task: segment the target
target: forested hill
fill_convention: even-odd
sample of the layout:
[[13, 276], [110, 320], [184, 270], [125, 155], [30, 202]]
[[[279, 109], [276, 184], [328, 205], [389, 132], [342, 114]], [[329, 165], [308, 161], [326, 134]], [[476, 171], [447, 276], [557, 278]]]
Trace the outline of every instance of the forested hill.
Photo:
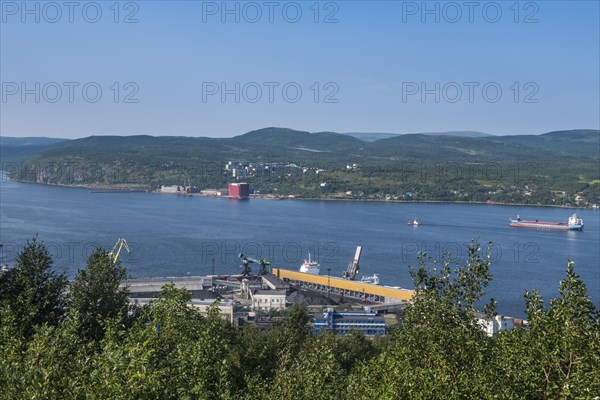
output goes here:
[[65, 139], [38, 137], [26, 137], [22, 138], [6, 137], [0, 136], [0, 159], [3, 163], [12, 162], [24, 161], [36, 154], [52, 145], [67, 140]]
[[[598, 202], [600, 130], [576, 130], [551, 132], [540, 135], [488, 136], [465, 136], [422, 134], [398, 135], [368, 142], [349, 135], [330, 132], [313, 133], [282, 128], [265, 128], [231, 138], [126, 136], [95, 136], [56, 143], [31, 157], [13, 178], [44, 183], [79, 184], [98, 186], [125, 185], [155, 188], [162, 184], [182, 183], [184, 177], [200, 188], [223, 185], [232, 178], [224, 170], [223, 165], [231, 160], [254, 169], [257, 163], [278, 163], [325, 170], [318, 179], [300, 179], [297, 170], [276, 175], [283, 182], [273, 182], [273, 167], [268, 182], [251, 172], [242, 176], [263, 193], [292, 194], [311, 197], [336, 197], [341, 192], [352, 192], [352, 197], [377, 198], [383, 196], [400, 199], [408, 190], [420, 200], [450, 200], [520, 202], [559, 204], [573, 203], [576, 196], [584, 194], [584, 202]], [[426, 171], [413, 181], [397, 174], [416, 169]], [[59, 166], [66, 164], [75, 165], [67, 177]], [[77, 173], [77, 166], [94, 165], [96, 170], [92, 173], [82, 168]], [[506, 197], [509, 190], [517, 190], [521, 195]], [[211, 177], [203, 172], [211, 164]], [[443, 175], [435, 180], [435, 168]], [[553, 192], [561, 192], [562, 199], [555, 198]], [[545, 192], [543, 200], [533, 193]], [[524, 185], [535, 188], [524, 193]], [[359, 165], [350, 171], [347, 165]]]
[[345, 162], [352, 158], [362, 162], [377, 163], [381, 160], [414, 159], [442, 162], [450, 158], [463, 158], [483, 161], [482, 156], [492, 160], [519, 160], [552, 158], [558, 150], [566, 156], [599, 158], [600, 130], [576, 130], [552, 132], [540, 135], [491, 136], [472, 137], [428, 134], [415, 134], [399, 135], [367, 143], [348, 135], [329, 132], [312, 133], [282, 128], [265, 128], [231, 138], [185, 137], [163, 136], [94, 136], [47, 145], [34, 159], [77, 156], [82, 158], [110, 160], [129, 154], [150, 159], [160, 157], [202, 158], [209, 161], [269, 159], [268, 161], [300, 162], [315, 159], [325, 162], [339, 160]]

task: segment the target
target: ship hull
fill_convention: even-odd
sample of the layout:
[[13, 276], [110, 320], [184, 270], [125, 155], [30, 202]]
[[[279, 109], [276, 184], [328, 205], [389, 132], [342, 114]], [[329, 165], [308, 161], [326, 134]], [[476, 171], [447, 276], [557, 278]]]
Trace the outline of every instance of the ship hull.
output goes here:
[[571, 231], [582, 231], [584, 226], [582, 225], [570, 225], [566, 223], [546, 222], [530, 221], [520, 220], [515, 220], [511, 219], [509, 225], [512, 227], [526, 228], [537, 229], [562, 230]]

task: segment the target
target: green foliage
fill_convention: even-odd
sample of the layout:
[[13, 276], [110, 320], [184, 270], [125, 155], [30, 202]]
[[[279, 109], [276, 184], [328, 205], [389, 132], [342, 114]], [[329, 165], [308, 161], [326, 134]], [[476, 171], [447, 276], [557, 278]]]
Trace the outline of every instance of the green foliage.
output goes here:
[[[274, 399], [491, 399], [594, 398], [600, 391], [600, 316], [570, 261], [558, 297], [546, 305], [536, 292], [526, 293], [529, 325], [487, 338], [472, 308], [479, 303], [491, 278], [489, 253], [475, 241], [470, 244], [467, 260], [453, 267], [444, 259], [439, 264], [423, 255], [419, 268], [411, 271], [418, 291], [414, 301], [407, 309], [401, 325], [384, 341], [372, 340], [361, 335], [310, 334], [307, 324], [309, 316], [304, 306], [293, 306], [286, 321], [266, 331], [250, 325], [238, 330], [220, 316], [218, 300], [203, 315], [189, 303], [190, 293], [171, 284], [165, 286], [160, 297], [140, 309], [132, 322], [124, 320], [119, 283], [125, 272], [112, 266], [101, 248], [91, 256], [87, 268], [78, 274], [69, 318], [57, 319], [54, 324], [17, 318], [15, 312], [5, 312], [0, 330], [0, 400], [29, 399]], [[21, 264], [36, 259], [47, 268], [52, 262], [35, 239], [23, 252]], [[93, 305], [93, 299], [101, 299], [106, 306]], [[41, 306], [33, 302], [28, 306], [36, 311]], [[109, 282], [100, 285], [101, 276]]]
[[122, 321], [126, 319], [128, 308], [128, 289], [119, 285], [124, 284], [127, 277], [126, 269], [118, 263], [114, 266], [112, 258], [103, 248], [98, 248], [89, 256], [86, 269], [80, 269], [77, 273], [76, 277], [70, 288], [71, 310], [78, 321], [81, 336], [96, 341], [101, 340], [105, 332], [101, 322], [111, 318], [119, 317]]
[[[580, 193], [589, 204], [600, 203], [598, 160], [599, 130], [588, 130], [553, 132], [542, 135], [528, 135], [473, 137], [422, 135], [401, 135], [371, 142], [363, 142], [351, 136], [327, 132], [313, 133], [280, 128], [266, 128], [232, 138], [200, 138], [139, 136], [123, 137], [109, 136], [85, 138], [58, 143], [33, 156], [10, 175], [14, 179], [44, 183], [103, 187], [156, 189], [161, 185], [183, 184], [184, 179], [201, 189], [226, 187], [227, 182], [236, 179], [224, 174], [224, 166], [228, 161], [279, 162], [289, 167], [257, 172], [254, 177], [243, 178], [262, 194], [293, 195], [316, 198], [349, 198], [344, 192], [352, 190], [351, 198], [372, 199], [459, 201], [562, 205], [576, 205], [575, 196]], [[360, 163], [359, 170], [346, 170], [346, 164]], [[314, 168], [306, 173], [293, 165]], [[325, 170], [316, 175], [316, 167]]]
[[34, 236], [31, 241], [27, 242], [23, 249], [17, 256], [13, 268], [0, 277], [0, 324], [16, 323], [19, 331], [28, 336], [33, 334], [34, 327], [46, 323], [56, 326], [63, 319], [67, 305], [66, 298], [64, 294], [67, 282], [65, 275], [56, 273], [52, 270], [53, 262], [46, 246]]
[[[569, 261], [565, 279], [560, 284], [560, 298], [550, 300], [549, 308], [545, 309], [543, 300], [535, 291], [526, 293], [528, 315], [531, 326], [527, 336], [519, 336], [522, 342], [517, 344], [523, 350], [515, 367], [528, 366], [526, 376], [529, 382], [523, 382], [536, 396], [550, 398], [590, 398], [600, 394], [600, 322], [598, 312], [588, 296], [586, 287], [574, 270], [574, 263]], [[522, 380], [521, 374], [514, 371], [514, 379]]]
[[[479, 243], [474, 240], [468, 248], [468, 259], [452, 271], [448, 258], [443, 258], [441, 265], [427, 258], [426, 254], [421, 255], [419, 269], [410, 271], [417, 289], [413, 304], [408, 307], [401, 327], [395, 331], [392, 346], [357, 371], [359, 380], [350, 389], [356, 397], [386, 398], [490, 398], [490, 386], [487, 380], [489, 346], [484, 332], [478, 324], [473, 311], [474, 304], [484, 293], [483, 289], [491, 281], [490, 264], [490, 247], [483, 256]], [[367, 376], [374, 381], [369, 384], [362, 376]], [[427, 265], [428, 260], [433, 266]]]
[[[482, 255], [481, 247], [478, 241], [472, 241], [467, 248], [467, 258], [463, 264], [452, 270], [449, 255], [444, 255], [438, 271], [438, 262], [427, 257], [427, 253], [419, 253], [419, 259], [420, 267], [416, 270], [409, 268], [417, 293], [417, 297], [426, 296], [434, 296], [439, 300], [447, 301], [457, 308], [467, 310], [473, 310], [476, 301], [483, 296], [485, 287], [491, 282], [492, 276], [490, 269], [492, 255], [491, 251], [493, 244], [489, 243], [486, 253]], [[430, 271], [426, 265], [428, 261], [434, 263], [434, 268]]]

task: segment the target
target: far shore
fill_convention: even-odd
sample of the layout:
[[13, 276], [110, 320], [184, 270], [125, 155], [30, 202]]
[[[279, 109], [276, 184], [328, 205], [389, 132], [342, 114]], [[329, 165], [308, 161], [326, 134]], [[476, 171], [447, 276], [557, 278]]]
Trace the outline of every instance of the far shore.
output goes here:
[[[488, 205], [555, 208], [570, 209], [599, 209], [593, 207], [544, 204], [511, 203], [495, 202], [459, 201], [431, 200], [404, 200], [394, 199], [390, 200], [384, 199], [346, 198], [317, 197], [317, 198], [308, 197], [286, 196], [278, 196], [271, 194], [252, 194], [248, 199], [259, 199], [279, 201], [283, 200], [323, 201], [362, 202], [393, 203], [412, 203], [417, 204], [421, 203], [438, 204], [469, 204]], [[15, 182], [76, 189], [84, 189], [101, 194], [122, 193], [149, 193], [170, 195], [206, 197], [225, 199], [236, 199], [225, 196], [220, 196], [197, 193], [179, 193], [163, 192], [146, 188], [141, 186], [131, 186], [125, 187], [113, 186], [75, 185], [57, 184], [22, 181], [14, 180]]]

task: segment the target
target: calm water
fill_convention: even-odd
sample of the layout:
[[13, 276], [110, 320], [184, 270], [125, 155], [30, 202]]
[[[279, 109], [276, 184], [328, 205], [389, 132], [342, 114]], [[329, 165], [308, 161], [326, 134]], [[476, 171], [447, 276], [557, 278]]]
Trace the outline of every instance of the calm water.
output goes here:
[[[454, 260], [465, 259], [465, 244], [475, 237], [483, 242], [495, 241], [493, 273], [495, 278], [487, 292], [498, 301], [498, 312], [524, 317], [524, 291], [537, 288], [546, 299], [556, 295], [569, 258], [575, 260], [577, 271], [585, 281], [595, 303], [600, 305], [600, 212], [591, 210], [577, 210], [586, 223], [584, 232], [541, 231], [508, 227], [508, 218], [515, 215], [542, 220], [566, 220], [572, 211], [563, 209], [481, 205], [376, 203], [305, 201], [234, 200], [141, 193], [94, 194], [85, 189], [71, 189], [13, 182], [2, 179], [0, 186], [0, 241], [4, 243], [3, 255], [11, 263], [17, 250], [35, 233], [48, 244], [59, 268], [72, 276], [85, 262], [86, 257], [98, 244], [111, 249], [118, 237], [125, 237], [133, 252], [121, 255], [132, 276], [169, 276], [212, 273], [212, 259], [216, 273], [235, 273], [240, 271], [237, 254], [241, 251], [255, 258], [268, 258], [277, 267], [297, 269], [309, 251], [321, 264], [322, 274], [340, 275], [353, 255], [356, 245], [362, 245], [361, 274], [379, 273], [384, 284], [412, 288], [407, 266], [416, 264], [416, 253], [421, 250], [439, 258], [440, 254], [450, 252]], [[425, 224], [419, 228], [405, 223], [415, 217]]]

